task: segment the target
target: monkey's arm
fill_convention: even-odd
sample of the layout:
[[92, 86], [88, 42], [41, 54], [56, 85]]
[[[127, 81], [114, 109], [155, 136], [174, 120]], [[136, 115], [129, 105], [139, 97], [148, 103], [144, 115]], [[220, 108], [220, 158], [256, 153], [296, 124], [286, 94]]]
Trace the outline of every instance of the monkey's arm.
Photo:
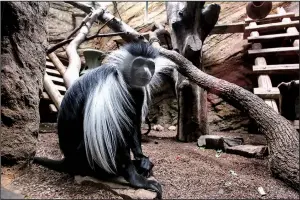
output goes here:
[[148, 157], [143, 154], [141, 146], [141, 122], [140, 120], [136, 123], [135, 127], [135, 131], [132, 134], [128, 144], [134, 156], [135, 160], [133, 160], [133, 162], [139, 174], [140, 174], [146, 177], [149, 177], [151, 173], [151, 171], [154, 165], [149, 159]]

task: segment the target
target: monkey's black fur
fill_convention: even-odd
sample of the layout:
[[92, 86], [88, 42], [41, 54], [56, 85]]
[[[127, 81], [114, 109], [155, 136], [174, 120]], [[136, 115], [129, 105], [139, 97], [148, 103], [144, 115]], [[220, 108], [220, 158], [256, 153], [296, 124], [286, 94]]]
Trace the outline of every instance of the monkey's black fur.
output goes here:
[[[111, 75], [116, 79], [121, 75], [119, 70], [115, 67], [113, 67], [108, 64], [105, 64], [88, 72], [82, 76], [67, 90], [60, 107], [58, 118], [58, 129], [59, 145], [61, 150], [64, 155], [64, 159], [59, 161], [52, 160], [45, 158], [35, 158], [33, 162], [57, 171], [69, 173], [73, 175], [92, 176], [98, 178], [106, 178], [112, 176], [94, 162], [94, 170], [88, 162], [84, 138], [84, 128], [83, 124], [86, 104], [94, 88], [101, 84]], [[155, 181], [146, 179], [151, 171], [153, 166], [147, 157], [143, 155], [141, 147], [141, 115], [145, 91], [141, 88], [128, 87], [134, 111], [126, 110], [126, 113], [133, 123], [133, 126], [128, 129], [122, 127], [122, 133], [127, 145], [124, 145], [121, 141], [117, 140], [116, 154], [115, 161], [117, 169], [117, 175], [123, 176], [133, 187], [149, 189], [156, 191], [160, 199], [162, 191], [160, 184]], [[124, 47], [128, 52], [135, 56], [139, 56], [147, 58], [155, 58], [158, 54], [148, 43], [135, 43]], [[133, 153], [135, 159], [133, 162], [130, 157], [130, 149]], [[101, 112], [99, 116], [101, 119]]]

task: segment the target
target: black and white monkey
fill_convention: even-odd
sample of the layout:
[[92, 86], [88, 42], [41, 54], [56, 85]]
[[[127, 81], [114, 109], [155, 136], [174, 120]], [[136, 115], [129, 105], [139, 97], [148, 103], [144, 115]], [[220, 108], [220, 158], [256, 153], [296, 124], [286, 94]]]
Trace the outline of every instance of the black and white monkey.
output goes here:
[[[59, 143], [61, 150], [64, 155], [64, 159], [60, 161], [56, 161], [45, 158], [35, 157], [34, 162], [57, 171], [70, 173], [74, 175], [85, 175], [101, 178], [109, 176], [120, 175], [124, 177], [133, 187], [149, 189], [157, 192], [160, 198], [162, 193], [161, 185], [156, 181], [147, 179], [148, 176], [153, 166], [148, 157], [144, 156], [141, 147], [141, 123], [147, 114], [151, 96], [151, 90], [160, 85], [164, 80], [162, 67], [157, 66], [158, 52], [148, 43], [140, 42], [126, 45], [122, 48], [113, 52], [105, 61], [103, 65], [88, 72], [75, 81], [73, 85], [68, 89], [64, 97], [59, 111], [57, 125], [58, 131]], [[134, 156], [135, 160], [131, 160], [130, 153], [130, 149]]]

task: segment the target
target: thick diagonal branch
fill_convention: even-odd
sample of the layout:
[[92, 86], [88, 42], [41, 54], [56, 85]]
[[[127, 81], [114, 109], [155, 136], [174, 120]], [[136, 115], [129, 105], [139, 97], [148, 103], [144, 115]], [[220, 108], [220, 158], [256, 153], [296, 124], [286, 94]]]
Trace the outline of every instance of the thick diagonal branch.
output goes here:
[[170, 51], [163, 48], [159, 48], [160, 54], [171, 60], [175, 63], [174, 67], [183, 75], [187, 77], [187, 78], [206, 90], [221, 97], [231, 105], [247, 113], [250, 118], [254, 120], [257, 124], [261, 133], [265, 134], [268, 144], [270, 152], [269, 158], [271, 171], [274, 176], [279, 178], [292, 187], [299, 190], [300, 186], [299, 181], [299, 134], [289, 121], [277, 113], [260, 98], [252, 93], [236, 85], [214, 77], [203, 72], [196, 67], [189, 61], [181, 55], [174, 51]]

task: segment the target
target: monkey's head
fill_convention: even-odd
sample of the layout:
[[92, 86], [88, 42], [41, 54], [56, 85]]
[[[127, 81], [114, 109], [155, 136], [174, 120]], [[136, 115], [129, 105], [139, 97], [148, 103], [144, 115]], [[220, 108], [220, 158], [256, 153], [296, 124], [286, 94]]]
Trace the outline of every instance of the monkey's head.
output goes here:
[[120, 50], [116, 51], [112, 54], [111, 58], [114, 58], [108, 60], [108, 65], [111, 62], [121, 71], [127, 84], [133, 87], [143, 87], [147, 85], [151, 80], [154, 74], [155, 70], [155, 60], [159, 55], [158, 51], [154, 48], [148, 43], [144, 42], [138, 42], [136, 43], [130, 43], [123, 46]]

